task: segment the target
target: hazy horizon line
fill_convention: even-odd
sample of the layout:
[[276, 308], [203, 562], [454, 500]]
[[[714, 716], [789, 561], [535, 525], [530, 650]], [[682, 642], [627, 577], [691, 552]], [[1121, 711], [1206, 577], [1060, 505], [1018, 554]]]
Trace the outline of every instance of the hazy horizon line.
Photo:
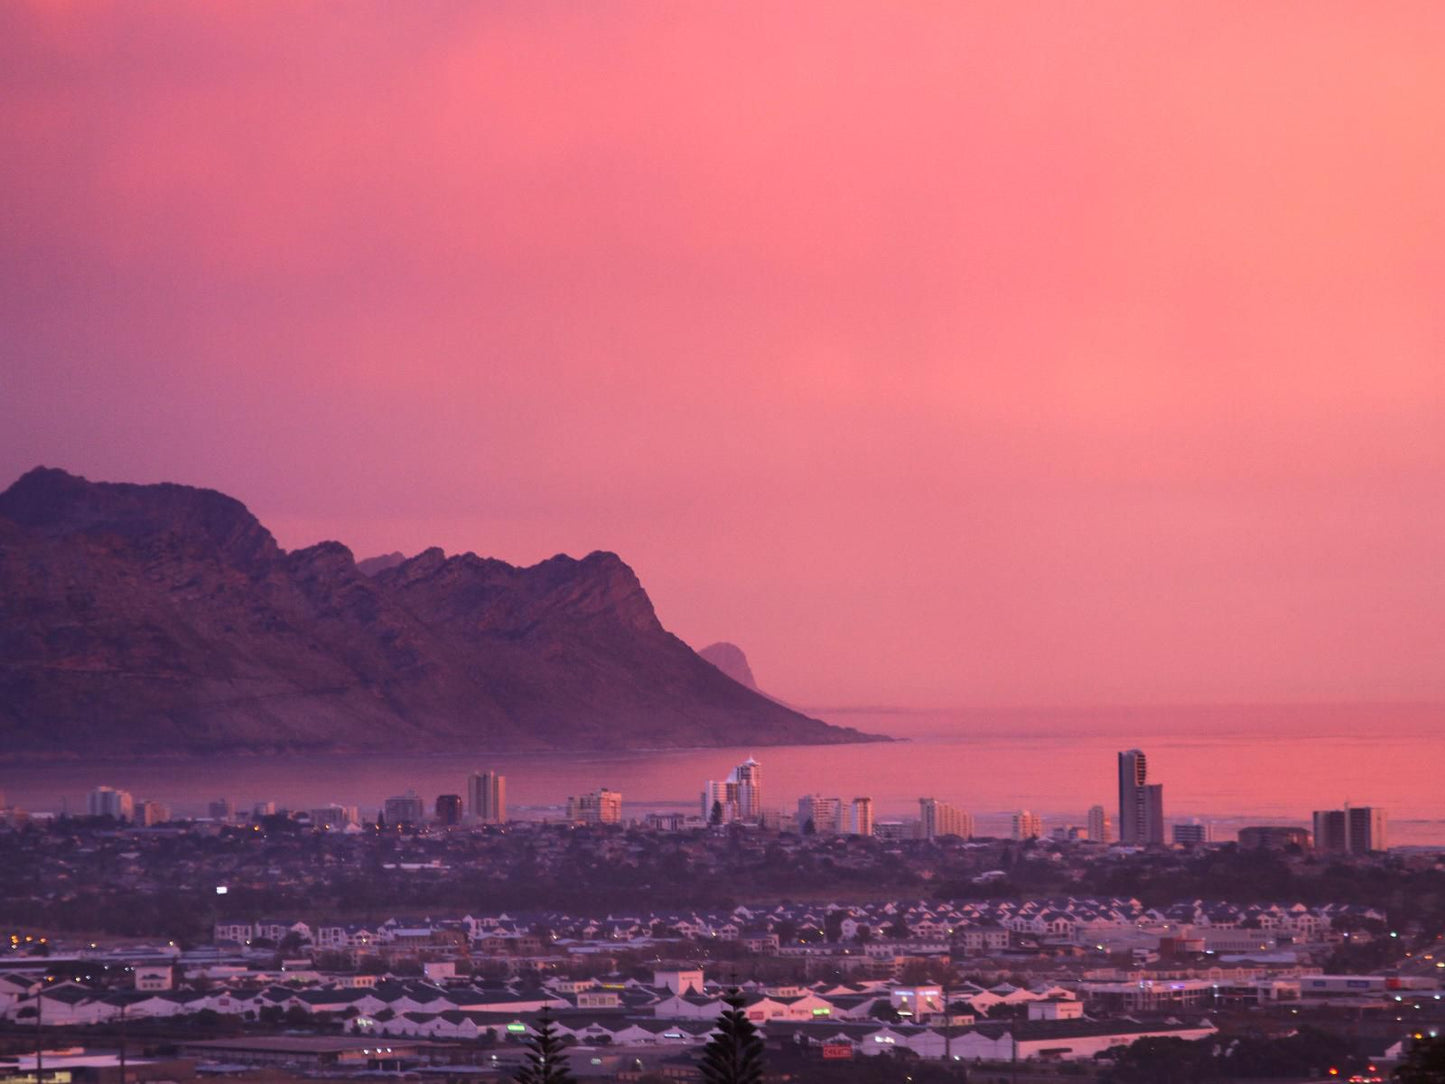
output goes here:
[[1163, 702], [1132, 701], [1128, 702], [1073, 704], [1042, 703], [1020, 704], [946, 704], [923, 706], [876, 704], [823, 706], [799, 705], [796, 710], [812, 714], [883, 714], [916, 715], [956, 712], [978, 713], [1128, 711], [1210, 710], [1288, 708], [1402, 708], [1445, 709], [1445, 700], [1393, 699], [1369, 699], [1287, 700]]

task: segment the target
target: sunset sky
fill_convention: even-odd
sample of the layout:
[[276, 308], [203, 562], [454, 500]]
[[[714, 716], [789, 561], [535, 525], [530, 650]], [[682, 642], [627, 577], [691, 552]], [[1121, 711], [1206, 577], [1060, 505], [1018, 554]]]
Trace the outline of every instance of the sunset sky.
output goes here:
[[0, 5], [0, 488], [37, 463], [112, 481], [179, 481], [241, 498], [289, 549], [334, 537], [362, 556], [438, 545], [530, 564], [558, 552], [616, 551], [635, 568], [667, 626], [696, 647], [723, 638], [743, 646], [762, 685], [797, 704], [998, 705], [1445, 699], [1445, 4], [479, 3], [274, 4], [236, 2]]

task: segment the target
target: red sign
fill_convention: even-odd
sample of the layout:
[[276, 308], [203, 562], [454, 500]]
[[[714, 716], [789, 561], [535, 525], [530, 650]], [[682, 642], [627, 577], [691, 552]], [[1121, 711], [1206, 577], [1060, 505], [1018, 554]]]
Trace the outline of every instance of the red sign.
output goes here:
[[853, 1046], [848, 1043], [825, 1043], [822, 1047], [822, 1055], [825, 1060], [848, 1059], [853, 1058]]

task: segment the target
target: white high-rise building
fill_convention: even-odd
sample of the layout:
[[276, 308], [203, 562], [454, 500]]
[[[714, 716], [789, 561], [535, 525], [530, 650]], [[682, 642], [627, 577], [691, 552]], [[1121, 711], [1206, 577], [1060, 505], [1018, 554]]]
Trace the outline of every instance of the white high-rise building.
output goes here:
[[725, 781], [709, 781], [704, 782], [700, 805], [701, 816], [706, 823], [728, 824], [740, 820], [736, 795], [736, 785]]
[[812, 824], [812, 830], [819, 834], [842, 834], [846, 829], [845, 808], [841, 799], [836, 797], [825, 797], [817, 794], [799, 797], [797, 809], [797, 826], [800, 833], [809, 832], [808, 824]]
[[760, 764], [750, 756], [744, 763], [734, 768], [725, 781], [706, 781], [701, 796], [701, 815], [704, 821], [711, 822], [720, 809], [720, 823], [737, 821], [758, 822], [762, 815], [762, 797]]
[[1043, 834], [1042, 821], [1040, 817], [1028, 810], [1019, 810], [1013, 814], [1012, 823], [1012, 835], [1014, 840], [1039, 839]]
[[119, 820], [129, 820], [133, 818], [134, 810], [134, 800], [130, 792], [100, 785], [87, 796], [87, 811], [90, 816], [109, 816]]
[[871, 797], [855, 797], [851, 803], [848, 830], [850, 834], [864, 836], [872, 836], [874, 832], [874, 822], [873, 803]]

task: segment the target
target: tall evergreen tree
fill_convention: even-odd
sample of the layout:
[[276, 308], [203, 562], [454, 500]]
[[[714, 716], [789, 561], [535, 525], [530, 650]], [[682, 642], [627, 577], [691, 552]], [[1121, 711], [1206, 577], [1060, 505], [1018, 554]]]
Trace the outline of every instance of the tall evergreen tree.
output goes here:
[[718, 1018], [717, 1030], [704, 1049], [699, 1073], [704, 1084], [761, 1084], [763, 1077], [763, 1057], [764, 1045], [757, 1028], [747, 1017], [744, 998], [738, 989], [732, 988], [721, 999], [727, 1007]]
[[1395, 1079], [1402, 1084], [1445, 1084], [1445, 1036], [1415, 1040], [1405, 1060], [1395, 1071]]
[[565, 1052], [562, 1038], [558, 1035], [548, 1007], [544, 1006], [535, 1023], [533, 1033], [529, 1035], [525, 1043], [527, 1050], [524, 1063], [513, 1077], [515, 1084], [574, 1084]]

